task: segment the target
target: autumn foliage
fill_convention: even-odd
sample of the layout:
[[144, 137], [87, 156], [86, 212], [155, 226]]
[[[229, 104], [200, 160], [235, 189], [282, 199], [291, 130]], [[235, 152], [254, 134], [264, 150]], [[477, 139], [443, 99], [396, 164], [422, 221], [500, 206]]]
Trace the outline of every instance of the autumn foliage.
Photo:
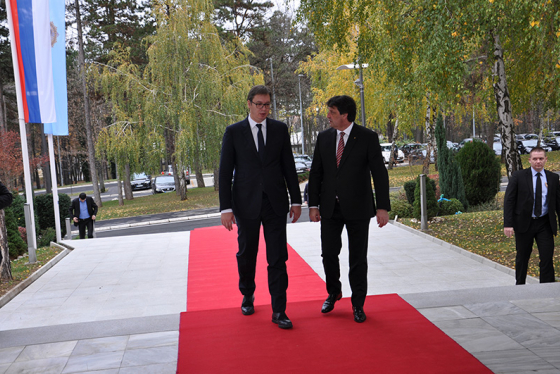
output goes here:
[[20, 138], [19, 133], [12, 131], [7, 131], [0, 134], [0, 178], [7, 187], [12, 188], [14, 182], [23, 172], [23, 164], [22, 159]]

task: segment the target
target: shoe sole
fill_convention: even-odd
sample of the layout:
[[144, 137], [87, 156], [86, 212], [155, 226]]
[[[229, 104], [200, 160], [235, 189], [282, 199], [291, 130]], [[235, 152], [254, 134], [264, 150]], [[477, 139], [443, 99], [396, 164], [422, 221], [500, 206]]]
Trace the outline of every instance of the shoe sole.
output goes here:
[[271, 321], [276, 324], [277, 324], [279, 328], [284, 329], [290, 329], [294, 326], [292, 324], [288, 325], [282, 325], [278, 323], [280, 322], [273, 320]]

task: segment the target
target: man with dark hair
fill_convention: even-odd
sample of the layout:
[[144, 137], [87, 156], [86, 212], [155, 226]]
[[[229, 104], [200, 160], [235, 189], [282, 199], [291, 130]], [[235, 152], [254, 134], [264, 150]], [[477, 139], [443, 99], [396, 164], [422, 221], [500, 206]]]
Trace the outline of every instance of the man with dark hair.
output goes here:
[[[254, 314], [254, 299], [256, 262], [261, 224], [263, 226], [268, 266], [268, 282], [273, 313], [271, 321], [284, 329], [292, 328], [292, 323], [286, 315], [286, 292], [288, 285], [286, 262], [288, 258], [286, 231], [286, 216], [289, 211], [293, 223], [297, 221], [301, 213], [301, 195], [287, 125], [267, 117], [270, 109], [270, 92], [266, 86], [255, 86], [250, 91], [247, 98], [249, 113], [247, 118], [226, 128], [223, 138], [219, 174], [219, 194], [222, 225], [228, 230], [232, 230], [233, 224], [237, 224], [238, 232], [238, 247], [237, 259], [240, 291], [243, 296], [241, 307], [242, 314], [249, 315]], [[286, 189], [288, 189], [291, 201], [291, 208]]]
[[[349, 261], [350, 265], [349, 278], [352, 293], [351, 297], [354, 320], [359, 323], [364, 322], [366, 318], [363, 308], [367, 294], [367, 279], [368, 267], [367, 256], [370, 218], [376, 216], [379, 228], [388, 224], [390, 206], [388, 173], [385, 167], [377, 133], [355, 123], [356, 103], [350, 96], [334, 96], [327, 102], [328, 110], [328, 118], [331, 128], [318, 134], [309, 180], [309, 211], [310, 221], [321, 222], [321, 241], [323, 265], [325, 271], [328, 296], [322, 307], [322, 313], [328, 313], [334, 309], [335, 302], [342, 298], [342, 288], [340, 277], [339, 255], [342, 247], [341, 234], [345, 225], [348, 235]], [[375, 203], [373, 198], [372, 183], [372, 175], [375, 188]]]
[[547, 159], [545, 150], [540, 147], [535, 147], [530, 152], [529, 158], [530, 168], [517, 171], [511, 175], [506, 191], [504, 201], [504, 234], [508, 237], [512, 237], [515, 233], [516, 251], [516, 285], [526, 284], [527, 269], [534, 241], [536, 241], [539, 254], [540, 283], [555, 282], [555, 275], [553, 259], [554, 247], [554, 238], [558, 229], [557, 216], [560, 216], [560, 197], [559, 178], [557, 174], [544, 169]]
[[80, 239], [84, 239], [86, 227], [88, 232], [88, 238], [93, 238], [94, 223], [98, 209], [97, 205], [93, 199], [84, 193], [80, 193], [79, 198], [74, 199], [69, 209], [69, 214], [73, 219], [74, 225], [79, 227], [79, 231]]

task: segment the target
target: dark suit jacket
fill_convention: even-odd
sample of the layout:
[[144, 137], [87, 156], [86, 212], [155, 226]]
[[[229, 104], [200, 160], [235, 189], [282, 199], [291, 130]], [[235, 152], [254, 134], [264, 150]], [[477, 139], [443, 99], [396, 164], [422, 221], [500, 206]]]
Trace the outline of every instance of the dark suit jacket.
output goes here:
[[0, 182], [0, 209], [4, 209], [6, 207], [10, 206], [13, 200], [13, 196], [11, 192]]
[[[80, 200], [79, 198], [75, 198], [72, 202], [72, 203], [69, 209], [69, 214], [72, 220], [75, 217], [79, 218], [80, 214]], [[98, 209], [98, 207], [92, 197], [87, 196], [86, 198], [86, 202], [88, 210], [88, 212], [90, 216], [97, 215]]]
[[[516, 233], [524, 234], [528, 230], [531, 220], [533, 210], [534, 196], [531, 168], [514, 172], [509, 180], [505, 195], [504, 204], [504, 227], [513, 227]], [[558, 226], [557, 221], [557, 217], [560, 213], [560, 199], [559, 176], [545, 169], [548, 188], [547, 198], [548, 202], [548, 214], [549, 220], [553, 234], [556, 235]]]
[[377, 208], [390, 210], [389, 186], [388, 174], [385, 167], [377, 133], [354, 123], [353, 127], [347, 142], [338, 169], [336, 163], [336, 140], [337, 132], [333, 127], [318, 134], [309, 180], [309, 206], [319, 206], [322, 217], [330, 218], [333, 213], [336, 199], [338, 195], [342, 214], [345, 219], [367, 219], [376, 215], [376, 205], [373, 198], [371, 178], [373, 176], [377, 204]]
[[267, 128], [265, 161], [262, 163], [258, 154], [248, 119], [243, 120], [227, 127], [223, 136], [219, 176], [219, 188], [220, 210], [232, 209], [235, 215], [243, 218], [252, 219], [257, 218], [261, 211], [262, 193], [266, 193], [276, 214], [285, 216], [289, 211], [289, 202], [287, 188], [291, 199], [291, 203], [301, 204], [301, 195], [287, 125], [281, 122], [267, 118], [266, 123]]

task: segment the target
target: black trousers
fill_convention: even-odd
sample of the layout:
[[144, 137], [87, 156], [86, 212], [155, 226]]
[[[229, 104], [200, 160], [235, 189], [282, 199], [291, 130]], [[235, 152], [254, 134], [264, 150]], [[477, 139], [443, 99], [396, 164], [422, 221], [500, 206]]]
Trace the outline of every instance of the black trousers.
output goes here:
[[252, 296], [256, 287], [255, 278], [256, 265], [261, 224], [262, 224], [266, 246], [266, 250], [268, 278], [268, 284], [273, 312], [278, 313], [285, 312], [286, 306], [286, 292], [288, 285], [288, 280], [286, 262], [288, 258], [286, 232], [286, 215], [278, 216], [274, 211], [267, 196], [263, 194], [262, 206], [260, 216], [255, 219], [247, 219], [235, 216], [238, 229], [238, 247], [237, 259], [239, 278], [239, 288], [241, 293], [246, 296]]
[[345, 225], [348, 236], [349, 258], [349, 280], [352, 291], [351, 301], [353, 306], [359, 307], [363, 307], [367, 293], [367, 279], [368, 267], [367, 256], [370, 219], [352, 220], [345, 219], [342, 214], [338, 201], [335, 205], [334, 212], [332, 218], [321, 218], [321, 236], [323, 265], [326, 277], [326, 286], [328, 294], [337, 294], [341, 292], [340, 271], [339, 257], [342, 246], [342, 242], [341, 235]]
[[529, 261], [532, 251], [534, 241], [536, 241], [539, 253], [540, 283], [547, 283], [555, 281], [555, 275], [553, 263], [554, 243], [554, 239], [548, 216], [537, 219], [532, 219], [528, 231], [524, 233], [515, 234], [516, 244], [516, 285], [526, 284], [526, 279]]
[[90, 218], [86, 218], [88, 219], [79, 219], [78, 223], [80, 240], [81, 239], [85, 239], [85, 238], [86, 226], [87, 228], [88, 234], [88, 238], [93, 238], [93, 229], [94, 229], [93, 225], [94, 221]]

